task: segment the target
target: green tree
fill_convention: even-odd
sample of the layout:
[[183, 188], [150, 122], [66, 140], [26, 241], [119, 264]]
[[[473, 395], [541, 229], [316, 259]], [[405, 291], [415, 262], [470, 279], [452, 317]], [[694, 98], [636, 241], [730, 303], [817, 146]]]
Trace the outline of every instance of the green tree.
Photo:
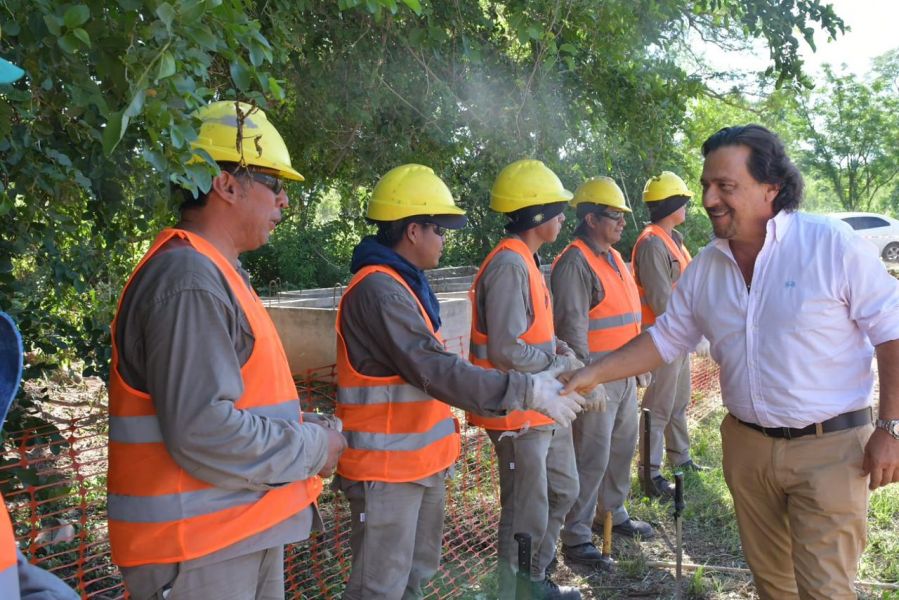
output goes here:
[[825, 67], [822, 85], [798, 95], [796, 107], [798, 137], [806, 141], [800, 147], [800, 162], [810, 173], [826, 182], [826, 190], [834, 197], [833, 207], [849, 211], [865, 211], [883, 208], [889, 201], [889, 196], [899, 180], [899, 89], [896, 74], [899, 70], [899, 53], [893, 52], [882, 59], [868, 82], [851, 74], [836, 74], [830, 66]]

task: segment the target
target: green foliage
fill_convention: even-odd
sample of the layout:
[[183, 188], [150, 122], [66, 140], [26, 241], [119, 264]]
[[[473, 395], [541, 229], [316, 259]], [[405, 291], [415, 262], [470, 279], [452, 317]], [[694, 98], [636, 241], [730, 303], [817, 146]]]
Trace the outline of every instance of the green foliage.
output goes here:
[[899, 208], [899, 151], [896, 143], [899, 138], [899, 80], [896, 75], [899, 70], [899, 50], [882, 56], [871, 80], [866, 81], [851, 74], [837, 74], [829, 67], [825, 69], [823, 82], [819, 87], [801, 94], [797, 98], [794, 123], [799, 137], [807, 142], [800, 146], [801, 164], [812, 174], [826, 183], [826, 191], [833, 197], [832, 208], [850, 211], [863, 211]]
[[[613, 175], [635, 202], [647, 176], [662, 169], [682, 170], [687, 160], [679, 129], [690, 100], [703, 92], [703, 84], [678, 65], [692, 29], [711, 36], [770, 40], [773, 69], [784, 82], [800, 77], [793, 33], [817, 24], [834, 35], [843, 23], [816, 0], [611, 1], [603, 2], [421, 2], [417, 0], [339, 0], [335, 2], [230, 0], [1, 0], [2, 55], [25, 68], [27, 77], [0, 90], [0, 298], [21, 326], [34, 363], [82, 362], [88, 373], [106, 371], [109, 359], [108, 325], [123, 281], [158, 229], [175, 221], [169, 185], [207, 189], [212, 173], [208, 164], [187, 164], [196, 130], [193, 110], [213, 99], [238, 99], [262, 105], [286, 138], [295, 166], [307, 175], [304, 198], [291, 188], [294, 211], [270, 247], [246, 261], [261, 282], [278, 280], [299, 286], [330, 285], [343, 278], [352, 245], [366, 229], [360, 210], [379, 175], [404, 161], [428, 164], [444, 177], [469, 213], [471, 226], [449, 241], [448, 261], [477, 263], [502, 234], [501, 219], [486, 208], [492, 179], [505, 164], [525, 156], [544, 159], [572, 190], [584, 178], [599, 174]], [[338, 198], [334, 222], [320, 223], [317, 208], [327, 198]]]

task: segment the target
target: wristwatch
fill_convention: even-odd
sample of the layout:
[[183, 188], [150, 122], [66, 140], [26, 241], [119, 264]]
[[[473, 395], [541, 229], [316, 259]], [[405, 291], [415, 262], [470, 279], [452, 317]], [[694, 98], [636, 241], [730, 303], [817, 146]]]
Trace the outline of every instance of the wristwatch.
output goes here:
[[888, 433], [895, 439], [899, 440], [899, 419], [876, 419], [876, 427], [884, 430]]

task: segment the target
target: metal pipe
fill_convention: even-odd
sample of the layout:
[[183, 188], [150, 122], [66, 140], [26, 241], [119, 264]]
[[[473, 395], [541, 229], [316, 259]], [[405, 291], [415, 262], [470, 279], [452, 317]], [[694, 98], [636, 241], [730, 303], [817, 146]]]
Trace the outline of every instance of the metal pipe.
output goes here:
[[516, 577], [516, 585], [515, 596], [516, 600], [531, 600], [532, 596], [532, 588], [530, 576], [531, 570], [531, 548], [532, 542], [530, 534], [524, 533], [515, 533], [514, 538], [518, 546], [518, 571]]
[[683, 551], [682, 540], [683, 531], [682, 514], [685, 507], [683, 492], [684, 482], [684, 477], [682, 472], [675, 472], [675, 487], [674, 514], [676, 538], [676, 590], [675, 597], [679, 600], [681, 596], [682, 566]]
[[644, 494], [648, 497], [655, 497], [658, 493], [652, 480], [651, 475], [651, 467], [650, 463], [651, 457], [650, 447], [651, 427], [651, 414], [648, 408], [642, 409], [643, 429], [641, 441], [642, 467], [643, 474], [642, 483]]

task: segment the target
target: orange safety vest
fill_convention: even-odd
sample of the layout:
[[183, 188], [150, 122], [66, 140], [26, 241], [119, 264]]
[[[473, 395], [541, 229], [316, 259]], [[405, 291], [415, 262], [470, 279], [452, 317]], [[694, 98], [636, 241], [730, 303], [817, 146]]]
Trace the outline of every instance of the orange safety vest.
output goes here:
[[[289, 483], [268, 491], [222, 489], [192, 476], [178, 465], [166, 449], [152, 397], [127, 385], [119, 373], [114, 320], [112, 327], [112, 361], [109, 386], [109, 431], [108, 504], [109, 532], [113, 563], [123, 566], [180, 562], [207, 555], [270, 528], [305, 509], [316, 500], [322, 489], [321, 479], [317, 475], [306, 480]], [[236, 408], [270, 418], [302, 420], [297, 393], [285, 354], [276, 330], [258, 296], [246, 284], [232, 264], [209, 242], [196, 234], [176, 229], [166, 229], [159, 234], [150, 249], [136, 268], [122, 294], [122, 299], [135, 275], [170, 239], [177, 237], [185, 240], [197, 251], [210, 259], [222, 273], [246, 315], [255, 340], [253, 351], [241, 371], [245, 391], [234, 403]]]
[[336, 415], [341, 419], [348, 446], [339, 459], [337, 471], [344, 478], [360, 481], [409, 482], [418, 480], [446, 469], [458, 458], [461, 446], [460, 427], [449, 406], [407, 382], [399, 375], [381, 377], [367, 376], [358, 372], [351, 364], [342, 330], [341, 317], [344, 302], [351, 290], [367, 277], [375, 273], [382, 273], [393, 278], [414, 298], [432, 335], [443, 345], [442, 337], [435, 331], [427, 314], [414, 292], [396, 271], [386, 266], [367, 266], [355, 274], [339, 303], [336, 326], [337, 336], [337, 398]]
[[618, 269], [617, 273], [608, 261], [597, 256], [583, 240], [577, 239], [564, 249], [554, 261], [553, 268], [561, 257], [567, 252], [575, 248], [579, 250], [592, 270], [600, 280], [604, 293], [603, 300], [589, 310], [588, 348], [591, 360], [595, 360], [618, 349], [640, 333], [641, 317], [641, 303], [636, 283], [618, 251], [611, 247], [609, 251]]
[[[550, 354], [555, 354], [555, 338], [551, 299], [543, 274], [537, 266], [527, 245], [519, 239], [505, 238], [498, 244], [484, 260], [475, 278], [469, 293], [472, 311], [471, 333], [469, 359], [473, 363], [484, 368], [496, 368], [490, 361], [487, 354], [488, 335], [478, 329], [478, 306], [476, 292], [478, 281], [491, 261], [499, 252], [507, 250], [520, 254], [528, 268], [530, 297], [534, 312], [534, 321], [519, 339], [530, 345], [539, 347]], [[467, 413], [468, 423], [491, 430], [517, 430], [526, 426], [533, 427], [555, 423], [552, 419], [536, 411], [510, 411], [505, 417], [488, 417]]]
[[4, 597], [19, 598], [19, 587], [17, 563], [16, 543], [10, 518], [4, 501], [0, 495], [0, 590], [4, 590]]
[[678, 261], [681, 276], [691, 260], [691, 255], [685, 246], [676, 244], [670, 235], [662, 228], [654, 224], [650, 224], [639, 235], [633, 247], [631, 264], [642, 304], [642, 324], [645, 329], [654, 323], [657, 316], [650, 307], [645, 298], [645, 292], [640, 282], [639, 274], [637, 272], [637, 264], [636, 257], [640, 246], [649, 236], [655, 236], [662, 240], [673, 259]]

